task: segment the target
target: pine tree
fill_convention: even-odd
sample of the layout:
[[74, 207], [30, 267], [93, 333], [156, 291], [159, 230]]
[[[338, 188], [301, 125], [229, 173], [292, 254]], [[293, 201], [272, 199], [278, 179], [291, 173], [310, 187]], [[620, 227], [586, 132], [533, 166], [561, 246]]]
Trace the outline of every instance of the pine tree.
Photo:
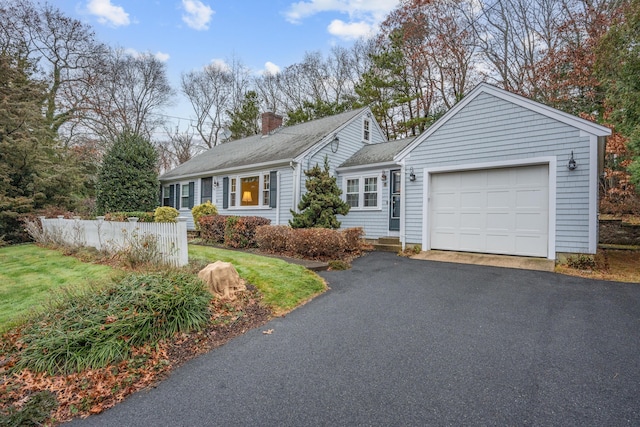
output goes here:
[[157, 170], [157, 153], [152, 144], [141, 136], [125, 133], [118, 136], [104, 158], [98, 177], [96, 200], [96, 209], [98, 213], [103, 214], [108, 212], [131, 211], [153, 211], [158, 203], [158, 192], [159, 184]]
[[301, 213], [292, 212], [293, 218], [289, 222], [290, 226], [294, 228], [326, 228], [335, 229], [340, 228], [341, 223], [336, 218], [336, 214], [346, 215], [349, 211], [349, 205], [340, 198], [342, 192], [337, 185], [336, 178], [331, 176], [329, 170], [328, 157], [324, 158], [324, 170], [317, 164], [312, 168], [305, 172], [306, 178], [305, 187], [307, 191], [302, 197], [298, 207]]
[[258, 124], [260, 114], [259, 107], [259, 98], [257, 92], [253, 91], [247, 91], [240, 107], [232, 111], [228, 111], [231, 121], [229, 128], [232, 134], [232, 139], [235, 140], [258, 134], [260, 131]]

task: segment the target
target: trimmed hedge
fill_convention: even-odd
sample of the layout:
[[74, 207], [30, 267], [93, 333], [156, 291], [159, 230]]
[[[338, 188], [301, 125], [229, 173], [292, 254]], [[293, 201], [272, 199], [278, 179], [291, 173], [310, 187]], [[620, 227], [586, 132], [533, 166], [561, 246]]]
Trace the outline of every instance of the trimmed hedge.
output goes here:
[[224, 244], [226, 246], [234, 248], [258, 247], [255, 238], [257, 227], [270, 224], [270, 220], [262, 217], [248, 216], [244, 217], [236, 216], [214, 215], [200, 216], [199, 223], [201, 234], [201, 238], [207, 241]]
[[154, 212], [134, 211], [131, 212], [112, 212], [105, 214], [105, 220], [108, 221], [126, 222], [130, 217], [137, 217], [139, 222], [154, 222]]
[[154, 212], [154, 221], [160, 223], [174, 222], [173, 223], [177, 222], [177, 218], [179, 217], [179, 211], [173, 207], [166, 206], [162, 207], [158, 207]]
[[287, 226], [260, 226], [256, 232], [256, 242], [261, 249], [269, 252], [280, 253], [285, 253], [305, 258], [318, 259], [341, 259], [347, 254], [358, 254], [362, 249], [362, 239], [364, 232], [362, 228], [353, 228], [342, 230], [335, 230], [323, 228], [308, 228], [294, 229]]

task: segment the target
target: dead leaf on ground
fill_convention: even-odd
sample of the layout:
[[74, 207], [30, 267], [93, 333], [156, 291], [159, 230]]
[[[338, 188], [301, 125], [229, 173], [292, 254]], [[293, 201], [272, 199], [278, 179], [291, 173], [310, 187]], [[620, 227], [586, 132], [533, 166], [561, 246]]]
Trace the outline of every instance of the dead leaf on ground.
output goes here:
[[269, 330], [264, 330], [262, 333], [266, 335], [271, 335], [274, 331], [274, 329], [267, 329]]

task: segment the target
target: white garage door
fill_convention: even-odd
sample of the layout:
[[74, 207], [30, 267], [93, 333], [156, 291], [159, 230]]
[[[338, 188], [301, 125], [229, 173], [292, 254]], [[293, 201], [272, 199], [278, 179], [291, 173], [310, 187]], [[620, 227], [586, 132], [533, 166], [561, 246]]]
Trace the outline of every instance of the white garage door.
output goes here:
[[544, 257], [547, 257], [549, 212], [548, 201], [548, 165], [543, 165], [432, 174], [431, 181], [430, 214], [431, 248], [436, 249], [488, 253]]

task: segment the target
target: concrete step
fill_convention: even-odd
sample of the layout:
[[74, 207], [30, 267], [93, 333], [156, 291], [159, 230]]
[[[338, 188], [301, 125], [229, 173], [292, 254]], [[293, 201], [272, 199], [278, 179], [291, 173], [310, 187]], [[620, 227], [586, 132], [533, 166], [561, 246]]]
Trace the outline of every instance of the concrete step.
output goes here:
[[378, 241], [373, 243], [375, 243], [383, 245], [401, 245], [399, 237], [382, 237], [376, 240]]
[[400, 244], [394, 245], [396, 244], [387, 244], [376, 243], [372, 244], [374, 250], [377, 251], [393, 252], [395, 253], [399, 252], [403, 249], [402, 248]]

